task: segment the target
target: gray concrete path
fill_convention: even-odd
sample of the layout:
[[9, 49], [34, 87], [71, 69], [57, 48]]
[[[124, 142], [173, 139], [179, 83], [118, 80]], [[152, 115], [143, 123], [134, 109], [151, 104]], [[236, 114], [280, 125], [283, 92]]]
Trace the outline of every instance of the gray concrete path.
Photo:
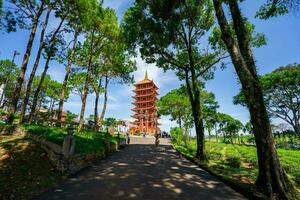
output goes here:
[[148, 200], [171, 200], [175, 199], [186, 200], [223, 200], [228, 199], [232, 200], [245, 199], [244, 197], [189, 161], [183, 158], [172, 149], [168, 139], [161, 139], [161, 144], [158, 148], [154, 146], [154, 138], [131, 138], [131, 144], [119, 152], [85, 170], [58, 187], [52, 189], [37, 197], [38, 200], [54, 200], [58, 199], [67, 200], [71, 199], [78, 200], [117, 200], [130, 199], [135, 200], [139, 199]]

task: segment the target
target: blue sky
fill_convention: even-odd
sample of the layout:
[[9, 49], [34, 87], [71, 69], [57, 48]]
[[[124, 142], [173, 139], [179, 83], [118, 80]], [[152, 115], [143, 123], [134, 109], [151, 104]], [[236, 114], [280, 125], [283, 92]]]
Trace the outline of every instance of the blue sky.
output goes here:
[[[255, 24], [257, 32], [263, 32], [266, 36], [269, 43], [265, 46], [254, 50], [255, 57], [260, 74], [268, 73], [278, 67], [292, 63], [300, 63], [300, 17], [292, 14], [275, 18], [266, 21], [253, 18], [262, 1], [255, 1], [249, 0], [242, 4], [242, 12]], [[249, 115], [247, 109], [232, 104], [232, 97], [237, 93], [240, 88], [237, 77], [231, 64], [224, 70], [217, 69], [214, 79], [208, 82], [206, 85], [207, 90], [214, 92], [220, 105], [219, 112], [223, 112], [229, 114], [245, 123], [249, 120]], [[132, 85], [120, 85], [113, 83], [109, 85], [109, 94], [108, 107], [106, 117], [114, 117], [120, 119], [130, 119], [132, 104], [131, 105]], [[149, 75], [159, 87], [160, 97], [173, 89], [178, 87], [180, 83], [174, 73], [170, 72], [164, 73], [153, 64], [146, 64], [140, 57], [136, 58], [138, 69], [134, 74], [136, 80], [141, 80], [144, 76], [145, 70], [148, 70]], [[0, 33], [0, 59], [11, 58], [14, 50], [17, 50], [22, 54], [16, 58], [16, 63], [20, 66], [24, 54], [29, 33], [28, 31], [20, 30], [18, 32], [8, 34]], [[104, 5], [115, 9], [120, 22], [125, 11], [133, 4], [133, 0], [105, 0]], [[64, 74], [64, 66], [54, 62], [50, 66], [49, 73], [54, 80], [62, 81]], [[72, 95], [65, 105], [65, 109], [69, 110], [76, 113], [80, 113], [81, 102], [78, 96]], [[88, 102], [86, 110], [86, 117], [93, 113], [94, 95], [88, 96]], [[161, 119], [161, 129], [168, 131], [170, 126], [175, 126], [174, 122], [169, 121], [167, 116]], [[30, 58], [27, 74], [29, 74], [34, 61], [38, 43], [38, 38], [36, 38], [33, 49], [31, 59]], [[38, 72], [39, 74], [43, 67], [44, 61], [41, 61]], [[100, 99], [100, 106], [102, 103], [102, 99]]]

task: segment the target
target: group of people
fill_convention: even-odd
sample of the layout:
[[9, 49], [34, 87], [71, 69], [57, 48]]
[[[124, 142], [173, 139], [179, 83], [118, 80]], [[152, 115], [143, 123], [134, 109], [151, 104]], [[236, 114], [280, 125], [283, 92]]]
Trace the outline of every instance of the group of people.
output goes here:
[[[161, 134], [155, 133], [154, 138], [155, 136], [155, 146], [158, 146], [159, 145], [159, 141], [160, 135]], [[128, 131], [126, 134], [126, 143], [129, 144], [130, 144], [130, 135]], [[147, 134], [143, 133], [143, 137], [146, 137], [146, 135]]]

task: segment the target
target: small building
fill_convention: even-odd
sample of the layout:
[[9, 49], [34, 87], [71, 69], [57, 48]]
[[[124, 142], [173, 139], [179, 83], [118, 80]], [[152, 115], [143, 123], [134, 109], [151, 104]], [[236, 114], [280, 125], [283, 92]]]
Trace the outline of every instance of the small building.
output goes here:
[[144, 80], [138, 82], [134, 84], [135, 88], [134, 90], [133, 90], [135, 94], [132, 99], [134, 99], [132, 103], [135, 107], [131, 110], [135, 113], [131, 116], [135, 119], [132, 123], [132, 126], [130, 127], [130, 131], [132, 134], [141, 133], [145, 133], [150, 135], [154, 135], [154, 134], [159, 132], [157, 112], [157, 108], [156, 103], [158, 99], [157, 97], [158, 95], [158, 91], [157, 93], [158, 88], [153, 81], [148, 78], [148, 76], [147, 71], [146, 71]]

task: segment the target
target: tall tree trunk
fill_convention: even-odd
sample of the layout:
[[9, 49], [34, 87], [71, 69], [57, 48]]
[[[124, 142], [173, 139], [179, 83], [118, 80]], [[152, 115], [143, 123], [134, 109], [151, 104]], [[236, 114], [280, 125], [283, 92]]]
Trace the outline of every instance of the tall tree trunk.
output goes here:
[[[188, 91], [192, 108], [192, 112], [194, 120], [196, 132], [197, 148], [196, 157], [201, 161], [207, 161], [207, 158], [205, 152], [205, 137], [204, 133], [205, 131], [204, 127], [203, 114], [201, 101], [200, 96], [201, 92], [199, 87], [200, 87], [196, 77], [195, 66], [194, 57], [193, 57], [191, 40], [193, 39], [191, 38], [190, 37], [191, 33], [189, 33], [188, 40], [186, 43], [188, 52], [189, 66], [190, 69], [187, 69], [186, 74], [185, 72], [186, 78], [185, 76]], [[190, 84], [189, 78], [188, 74], [188, 70], [190, 70], [191, 74], [191, 87]]]
[[229, 2], [231, 14], [234, 22], [234, 28], [238, 41], [237, 43], [229, 27], [225, 14], [222, 7], [222, 2], [219, 0], [213, 0], [215, 11], [222, 34], [222, 38], [229, 52], [237, 74], [241, 82], [243, 91], [245, 95], [251, 118], [253, 125], [254, 132], [257, 149], [259, 172], [256, 184], [260, 188], [265, 192], [265, 194], [272, 198], [287, 199], [298, 199], [297, 192], [296, 191], [288, 179], [283, 169], [280, 164], [275, 147], [269, 119], [266, 108], [264, 103], [262, 90], [258, 79], [251, 50], [249, 43], [249, 36], [245, 28], [245, 24], [236, 0], [230, 1]]
[[95, 90], [96, 95], [95, 99], [94, 114], [94, 128], [95, 130], [99, 130], [98, 121], [99, 120], [98, 109], [99, 96], [99, 92], [98, 90], [101, 86], [101, 82], [102, 78], [100, 78], [98, 85], [98, 89]]
[[214, 128], [215, 126], [215, 130], [216, 142], [218, 142], [218, 135], [217, 124], [215, 122]]
[[54, 106], [55, 101], [54, 100], [52, 97], [50, 101], [50, 105], [49, 109], [50, 113], [52, 113]]
[[99, 117], [98, 116], [98, 108], [99, 96], [99, 92], [96, 92], [95, 102], [94, 111], [94, 129], [97, 130], [98, 130], [99, 126], [98, 128], [98, 121]]
[[178, 122], [179, 128], [182, 129], [182, 119], [179, 115]]
[[[0, 102], [1, 108], [3, 104], [2, 104], [4, 97], [5, 89], [6, 85], [5, 83], [3, 90], [1, 94], [0, 101]], [[8, 83], [8, 81], [4, 82], [7, 83]], [[7, 80], [8, 80], [8, 79], [7, 78]]]
[[81, 108], [80, 117], [78, 128], [78, 132], [79, 131], [83, 128], [84, 124], [84, 117], [86, 105], [86, 101], [87, 97], [88, 93], [87, 95], [87, 90], [85, 91], [84, 92], [82, 96], [82, 104]]
[[60, 96], [58, 112], [58, 122], [61, 127], [62, 124], [62, 118], [63, 106], [65, 98], [65, 94], [67, 89], [68, 81], [71, 72], [73, 61], [73, 57], [76, 47], [78, 35], [78, 34], [77, 30], [74, 34], [74, 40], [73, 45], [70, 56], [68, 58], [68, 62], [66, 68], [66, 73], [64, 79]]
[[80, 117], [78, 129], [80, 131], [82, 128], [84, 124], [84, 117], [86, 106], [86, 100], [88, 95], [89, 85], [91, 73], [93, 53], [94, 37], [94, 33], [92, 33], [92, 36], [90, 46], [89, 58], [88, 62], [87, 75], [85, 80], [85, 84], [82, 99], [82, 105], [80, 115]]
[[[25, 116], [26, 109], [30, 95], [31, 90], [31, 86], [37, 69], [39, 62], [41, 54], [45, 44], [44, 39], [45, 29], [46, 29], [50, 13], [51, 13], [51, 9], [49, 9], [47, 13], [46, 20], [42, 31], [40, 40], [40, 44], [38, 52], [34, 66], [30, 75], [29, 81], [28, 82], [26, 91], [21, 110], [20, 124], [23, 123], [24, 119], [24, 114]], [[61, 20], [59, 24], [55, 30], [52, 36], [49, 41], [49, 44], [53, 43], [53, 42], [60, 30], [62, 26], [66, 16], [64, 16]]]
[[105, 76], [104, 91], [104, 97], [103, 106], [100, 118], [98, 124], [99, 128], [102, 129], [102, 125], [106, 111], [107, 106], [107, 102], [108, 98], [107, 97], [108, 87], [109, 79], [108, 81], [108, 76]]
[[22, 86], [24, 81], [25, 75], [27, 68], [29, 58], [31, 53], [32, 47], [39, 21], [44, 9], [44, 2], [42, 1], [41, 5], [36, 14], [34, 17], [33, 22], [26, 49], [26, 51], [23, 58], [22, 65], [21, 67], [19, 76], [17, 80], [17, 84], [15, 89], [14, 94], [11, 105], [11, 113], [8, 119], [8, 123], [12, 123], [14, 119], [14, 115], [17, 110], [18, 103], [21, 92]]
[[[185, 77], [187, 88], [188, 93], [189, 95], [189, 99], [191, 103], [192, 109], [192, 113], [193, 115], [196, 132], [197, 149], [196, 156], [200, 161], [206, 161], [207, 159], [205, 154], [204, 127], [203, 118], [201, 113], [202, 113], [199, 88], [198, 89], [197, 83], [195, 79], [193, 81], [193, 88], [191, 87], [189, 79], [189, 74], [187, 70], [185, 73]], [[192, 77], [196, 78], [195, 77], [192, 72]]]
[[45, 65], [44, 70], [41, 76], [41, 78], [39, 82], [38, 86], [34, 94], [34, 97], [33, 98], [31, 110], [29, 116], [29, 124], [31, 124], [34, 116], [35, 116], [35, 113], [37, 104], [39, 97], [40, 92], [45, 78], [49, 67], [49, 63], [51, 59], [50, 55], [49, 57], [48, 55]]
[[291, 123], [292, 126], [296, 134], [300, 136], [300, 121], [297, 116], [295, 116], [294, 123]]
[[20, 118], [19, 124], [22, 124], [24, 121], [25, 114], [31, 91], [31, 87], [36, 71], [38, 67], [42, 51], [44, 47], [44, 37], [45, 33], [48, 23], [49, 18], [51, 11], [51, 9], [50, 8], [47, 12], [45, 19], [45, 21], [41, 32], [40, 39], [39, 49], [38, 50], [35, 62], [30, 75], [26, 88], [26, 90], [25, 95], [23, 100], [21, 109]]

